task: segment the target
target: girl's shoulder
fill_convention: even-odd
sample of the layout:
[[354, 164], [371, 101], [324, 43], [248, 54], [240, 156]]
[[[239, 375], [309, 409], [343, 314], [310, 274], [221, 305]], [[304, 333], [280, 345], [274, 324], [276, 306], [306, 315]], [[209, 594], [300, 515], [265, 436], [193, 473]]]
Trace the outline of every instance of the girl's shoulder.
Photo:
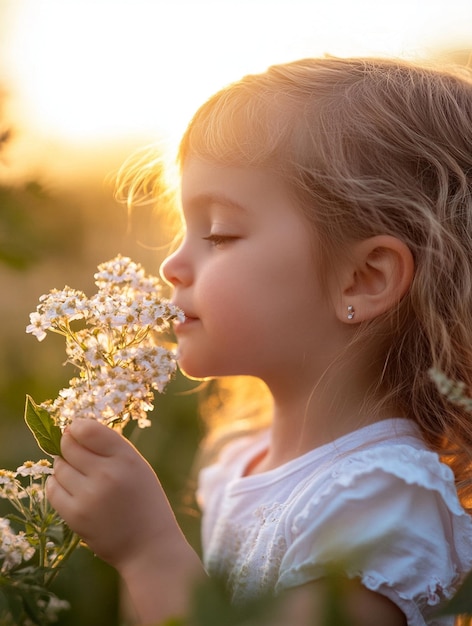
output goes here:
[[454, 476], [452, 469], [440, 460], [438, 454], [422, 446], [392, 441], [387, 444], [374, 445], [365, 449], [355, 450], [335, 461], [331, 469], [332, 483], [332, 489], [338, 489], [347, 490], [351, 493], [367, 482], [394, 482], [402, 485], [406, 492], [413, 492], [419, 489], [434, 492], [454, 511], [458, 513], [462, 510], [456, 491]]
[[450, 624], [448, 620], [436, 620], [433, 616], [439, 605], [452, 595], [472, 566], [472, 519], [460, 505], [451, 469], [442, 463], [437, 455], [418, 444], [392, 442], [388, 445], [381, 444], [351, 452], [333, 464], [329, 471], [330, 479], [325, 481], [322, 489], [312, 489], [313, 482], [304, 484], [306, 488], [292, 511], [289, 530], [290, 544], [282, 563], [278, 589], [301, 585], [326, 575], [326, 568], [334, 562], [340, 564], [349, 577], [359, 578], [367, 588], [387, 596], [403, 610], [410, 624]]
[[[429, 449], [416, 432], [402, 432], [397, 438], [368, 438], [356, 446], [350, 445], [347, 438], [339, 444], [328, 462], [307, 472], [297, 491], [297, 502], [292, 511], [293, 519], [292, 529], [295, 535], [310, 526], [320, 524], [332, 529], [340, 521], [344, 520], [347, 524], [340, 536], [350, 537], [349, 526], [362, 518], [367, 525], [369, 538], [394, 534], [400, 529], [404, 536], [416, 537], [428, 532], [431, 538], [436, 531], [439, 537], [453, 527], [457, 531], [454, 540], [465, 543], [460, 548], [472, 565], [472, 517], [464, 510], [457, 493], [454, 475], [450, 467], [443, 463], [437, 454]], [[370, 431], [378, 433], [388, 425], [382, 425]], [[362, 429], [354, 436], [358, 438], [363, 431], [367, 434], [369, 430]]]

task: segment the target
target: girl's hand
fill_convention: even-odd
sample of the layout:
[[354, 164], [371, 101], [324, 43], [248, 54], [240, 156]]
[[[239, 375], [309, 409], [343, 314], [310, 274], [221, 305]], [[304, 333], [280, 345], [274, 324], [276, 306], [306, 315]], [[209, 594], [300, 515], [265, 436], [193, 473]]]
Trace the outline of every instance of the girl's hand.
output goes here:
[[[190, 579], [200, 574], [202, 570], [199, 560], [183, 536], [155, 473], [149, 464], [129, 442], [116, 432], [95, 420], [75, 420], [64, 432], [61, 443], [62, 456], [54, 461], [54, 474], [47, 481], [47, 495], [52, 505], [66, 522], [88, 545], [100, 557], [116, 568], [127, 584], [142, 620], [152, 621], [183, 612], [189, 591]], [[171, 580], [178, 598], [169, 597], [168, 584]], [[163, 584], [166, 597], [159, 603], [159, 590]]]
[[93, 420], [76, 420], [65, 430], [61, 444], [62, 457], [56, 458], [54, 465], [54, 474], [48, 482], [47, 495], [52, 505], [69, 525], [89, 546], [100, 557], [116, 567], [151, 541], [158, 541], [175, 532], [176, 523], [154, 471], [132, 445], [116, 432]]

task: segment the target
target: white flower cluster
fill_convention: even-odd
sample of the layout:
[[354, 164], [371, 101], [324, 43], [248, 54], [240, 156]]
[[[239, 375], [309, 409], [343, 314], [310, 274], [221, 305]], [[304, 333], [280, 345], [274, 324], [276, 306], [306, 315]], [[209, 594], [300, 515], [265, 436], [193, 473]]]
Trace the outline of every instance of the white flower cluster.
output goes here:
[[[27, 461], [14, 472], [9, 470], [0, 469], [0, 498], [8, 499], [18, 512], [30, 511], [33, 507], [42, 503], [44, 499], [44, 478], [53, 471], [51, 464], [48, 460], [42, 459], [36, 462]], [[32, 558], [36, 551], [34, 545], [36, 539], [30, 540], [23, 530], [17, 533], [11, 528], [10, 519], [0, 516], [0, 572], [4, 574]], [[25, 488], [17, 476], [29, 477], [29, 483]], [[56, 556], [56, 550], [48, 550], [51, 564]]]
[[[30, 322], [26, 330], [42, 342], [48, 330], [65, 336], [68, 361], [78, 368], [80, 374], [69, 381], [69, 387], [61, 390], [54, 401], [47, 401], [40, 406], [48, 411], [62, 429], [75, 418], [94, 418], [106, 424], [121, 428], [130, 420], [136, 420], [140, 427], [150, 426], [146, 415], [153, 407], [154, 398], [153, 389], [162, 392], [177, 368], [175, 351], [157, 342], [157, 335], [168, 329], [173, 320], [183, 320], [183, 313], [168, 301], [161, 297], [161, 284], [158, 278], [146, 274], [142, 266], [120, 255], [98, 266], [98, 271], [94, 276], [98, 291], [90, 299], [83, 292], [67, 287], [60, 291], [55, 289], [42, 296], [36, 311], [30, 314]], [[70, 323], [82, 321], [81, 328], [73, 329]]]
[[10, 520], [5, 518], [0, 518], [0, 558], [1, 568], [0, 570], [2, 574], [10, 570], [15, 566], [20, 564], [24, 561], [28, 560], [34, 555], [35, 551], [26, 538], [24, 532], [16, 533], [10, 526]]
[[[76, 536], [66, 529], [62, 520], [49, 504], [45, 494], [46, 479], [53, 471], [51, 463], [45, 458], [35, 462], [26, 460], [16, 471], [0, 469], [0, 497], [7, 500], [15, 512], [5, 517], [0, 517], [0, 569], [2, 609], [11, 601], [15, 611], [1, 610], [0, 623], [7, 626], [20, 623], [26, 625], [53, 623], [57, 621], [59, 612], [69, 608], [69, 603], [58, 598], [49, 588], [61, 566], [78, 544]], [[20, 617], [20, 606], [27, 607], [27, 616]]]

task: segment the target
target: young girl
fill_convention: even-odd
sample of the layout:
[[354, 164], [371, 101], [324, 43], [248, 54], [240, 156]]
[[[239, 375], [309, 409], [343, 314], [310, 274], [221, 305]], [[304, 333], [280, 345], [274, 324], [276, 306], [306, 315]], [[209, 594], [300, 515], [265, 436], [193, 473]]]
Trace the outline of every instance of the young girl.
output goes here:
[[453, 594], [472, 565], [472, 416], [440, 395], [428, 372], [434, 367], [453, 379], [472, 385], [472, 77], [385, 59], [309, 59], [273, 67], [261, 75], [249, 76], [222, 90], [199, 109], [183, 137], [180, 150], [181, 196], [185, 230], [180, 247], [162, 266], [163, 277], [173, 286], [173, 301], [185, 311], [186, 321], [176, 325], [181, 368], [189, 377], [231, 380], [240, 374], [262, 382], [270, 398], [270, 425], [228, 443], [214, 463], [201, 472], [198, 496], [203, 510], [204, 567], [182, 535], [152, 469], [130, 444], [118, 434], [93, 421], [75, 421], [65, 433], [47, 493], [54, 507], [99, 556], [118, 568], [143, 623], [185, 614], [195, 582], [208, 575], [223, 576], [236, 603], [269, 592], [283, 597], [277, 624], [320, 624], [326, 577], [333, 563], [341, 564], [351, 583], [344, 605], [353, 625], [450, 625], [454, 619], [436, 616], [439, 607]]

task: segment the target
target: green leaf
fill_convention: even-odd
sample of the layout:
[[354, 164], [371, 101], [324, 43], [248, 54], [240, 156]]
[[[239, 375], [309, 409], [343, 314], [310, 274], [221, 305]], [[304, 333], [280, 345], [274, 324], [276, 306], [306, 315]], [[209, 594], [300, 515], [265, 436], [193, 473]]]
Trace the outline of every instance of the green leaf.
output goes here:
[[35, 403], [31, 397], [27, 394], [26, 398], [25, 415], [25, 421], [32, 432], [40, 449], [50, 456], [57, 456], [61, 454], [60, 447], [60, 442], [62, 435], [60, 428], [55, 424], [53, 419], [45, 409]]

